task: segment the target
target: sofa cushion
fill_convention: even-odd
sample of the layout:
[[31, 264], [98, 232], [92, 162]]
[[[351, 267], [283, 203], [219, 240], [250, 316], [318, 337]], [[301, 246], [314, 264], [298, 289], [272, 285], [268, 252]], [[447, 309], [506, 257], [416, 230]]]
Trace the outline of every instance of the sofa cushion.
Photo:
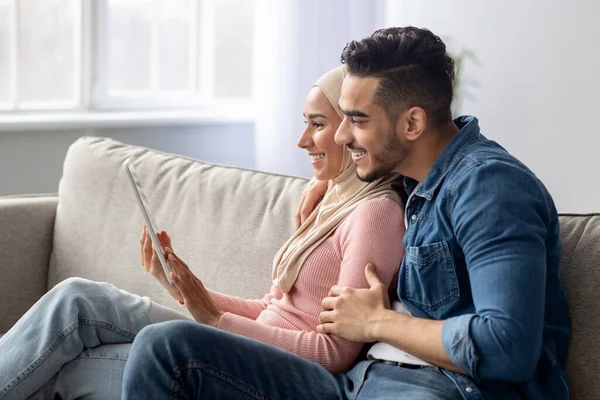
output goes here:
[[571, 385], [571, 398], [576, 400], [585, 399], [596, 399], [600, 390], [600, 381], [596, 378], [600, 369], [600, 347], [598, 339], [600, 335], [600, 214], [588, 215], [562, 214], [560, 219], [563, 250], [562, 263], [560, 272], [562, 281], [566, 291], [572, 322], [572, 333], [567, 364], [567, 371]]
[[293, 214], [307, 180], [210, 164], [125, 144], [107, 138], [85, 137], [75, 142], [68, 150], [59, 187], [59, 196], [48, 282], [50, 288], [67, 277], [76, 276], [112, 283], [128, 291], [149, 296], [156, 301], [177, 308], [177, 304], [140, 265], [140, 237], [143, 221], [122, 164], [129, 156], [133, 158], [156, 224], [171, 235], [175, 251], [211, 289], [250, 298], [260, 297], [269, 290], [271, 279], [272, 260], [276, 252], [293, 231]]

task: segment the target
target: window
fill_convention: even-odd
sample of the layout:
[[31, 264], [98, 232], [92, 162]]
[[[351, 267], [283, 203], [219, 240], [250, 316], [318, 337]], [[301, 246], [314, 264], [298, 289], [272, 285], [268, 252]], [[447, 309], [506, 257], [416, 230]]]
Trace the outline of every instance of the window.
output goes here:
[[46, 0], [42, 1], [32, 0], [0, 0], [0, 109], [49, 109], [78, 107], [80, 95], [81, 19], [80, 4], [75, 0]]
[[0, 109], [6, 112], [54, 110], [103, 110], [185, 108], [207, 106], [220, 102], [247, 101], [251, 97], [254, 0], [0, 0]]

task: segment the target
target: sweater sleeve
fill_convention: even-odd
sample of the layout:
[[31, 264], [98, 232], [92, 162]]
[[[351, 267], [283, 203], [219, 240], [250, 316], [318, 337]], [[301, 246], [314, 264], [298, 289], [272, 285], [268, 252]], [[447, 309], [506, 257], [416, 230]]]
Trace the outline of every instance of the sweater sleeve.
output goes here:
[[404, 254], [402, 240], [405, 232], [404, 213], [401, 206], [390, 198], [382, 196], [363, 203], [352, 213], [350, 222], [341, 233], [340, 242], [342, 257], [342, 264], [340, 274], [339, 285], [357, 288], [368, 288], [369, 284], [366, 279], [364, 270], [368, 263], [373, 263], [378, 276], [381, 282], [388, 288], [394, 277], [398, 273]]
[[231, 313], [254, 320], [269, 305], [272, 299], [281, 299], [283, 293], [279, 288], [273, 285], [268, 293], [261, 299], [254, 299], [250, 300], [224, 294], [208, 289], [212, 300], [213, 300], [221, 312], [227, 313]]
[[[401, 241], [404, 230], [402, 209], [398, 204], [386, 198], [372, 200], [360, 205], [351, 215], [348, 221], [340, 227], [338, 247], [342, 261], [338, 284], [358, 288], [369, 288], [363, 270], [368, 262], [374, 263], [380, 278], [385, 285], [389, 285], [400, 264], [403, 253]], [[242, 316], [226, 312], [221, 319], [219, 328], [264, 342], [283, 349], [309, 360], [317, 362], [333, 373], [346, 371], [351, 367], [364, 344], [349, 341], [335, 335], [321, 334], [314, 331], [300, 331], [268, 326]]]

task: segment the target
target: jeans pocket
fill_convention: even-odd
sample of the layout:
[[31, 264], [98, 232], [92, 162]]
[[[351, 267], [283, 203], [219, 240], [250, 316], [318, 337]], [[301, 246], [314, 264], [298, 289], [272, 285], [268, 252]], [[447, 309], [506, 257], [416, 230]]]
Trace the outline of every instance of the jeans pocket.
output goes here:
[[448, 244], [444, 241], [419, 246], [406, 248], [403, 279], [405, 279], [406, 299], [425, 311], [433, 311], [448, 304], [459, 297], [459, 288], [457, 278]]

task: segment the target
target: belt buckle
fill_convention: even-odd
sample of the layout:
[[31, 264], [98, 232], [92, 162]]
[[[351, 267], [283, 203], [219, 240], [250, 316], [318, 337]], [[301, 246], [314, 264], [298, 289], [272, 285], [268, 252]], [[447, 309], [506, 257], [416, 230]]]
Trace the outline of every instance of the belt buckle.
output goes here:
[[373, 358], [374, 361], [385, 365], [395, 366], [396, 367], [410, 369], [420, 369], [424, 366], [413, 364], [409, 364], [405, 363], [386, 360]]
[[425, 366], [414, 364], [398, 363], [398, 367], [406, 368], [407, 369], [420, 369], [424, 367]]

